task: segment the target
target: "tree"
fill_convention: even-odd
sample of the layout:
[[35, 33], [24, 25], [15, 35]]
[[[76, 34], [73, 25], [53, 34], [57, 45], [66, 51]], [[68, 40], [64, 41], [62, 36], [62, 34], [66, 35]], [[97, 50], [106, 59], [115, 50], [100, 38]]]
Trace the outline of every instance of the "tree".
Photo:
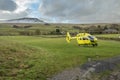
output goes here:
[[56, 33], [60, 33], [60, 29], [56, 29]]
[[35, 31], [35, 35], [41, 35], [41, 33], [40, 29], [36, 29]]

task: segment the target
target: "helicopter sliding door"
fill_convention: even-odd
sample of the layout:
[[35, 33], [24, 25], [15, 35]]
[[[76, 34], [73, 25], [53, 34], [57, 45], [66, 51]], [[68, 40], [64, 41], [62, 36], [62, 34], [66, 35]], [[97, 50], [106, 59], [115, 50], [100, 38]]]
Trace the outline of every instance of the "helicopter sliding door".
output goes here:
[[84, 37], [79, 37], [81, 38], [77, 38], [77, 41], [79, 45], [86, 45], [90, 44], [90, 40], [88, 38]]

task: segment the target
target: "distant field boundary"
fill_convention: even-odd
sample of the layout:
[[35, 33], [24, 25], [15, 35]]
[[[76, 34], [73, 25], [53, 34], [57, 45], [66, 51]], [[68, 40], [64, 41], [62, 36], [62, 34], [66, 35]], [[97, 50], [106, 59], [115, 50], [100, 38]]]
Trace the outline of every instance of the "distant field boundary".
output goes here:
[[42, 35], [39, 37], [46, 38], [65, 38], [67, 36], [65, 35], [45, 35], [47, 36]]
[[120, 38], [114, 38], [102, 37], [97, 37], [98, 39], [107, 40], [111, 40], [120, 41]]

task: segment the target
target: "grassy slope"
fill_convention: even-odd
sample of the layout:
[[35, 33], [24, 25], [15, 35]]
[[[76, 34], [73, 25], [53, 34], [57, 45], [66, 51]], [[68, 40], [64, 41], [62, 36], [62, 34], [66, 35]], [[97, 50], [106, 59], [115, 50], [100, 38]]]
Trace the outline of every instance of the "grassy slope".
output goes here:
[[[39, 51], [39, 56], [41, 55], [42, 57], [42, 52], [43, 54], [42, 50], [39, 50], [25, 45], [11, 41], [10, 41], [6, 39], [1, 39], [0, 37], [0, 80], [25, 80], [36, 79], [40, 76], [39, 80], [40, 79], [43, 80], [45, 76], [42, 76], [42, 73], [38, 71], [38, 67], [36, 70], [34, 66], [37, 65], [34, 63], [35, 59], [33, 53], [38, 53]], [[39, 65], [41, 65], [40, 63]]]
[[[44, 78], [48, 77], [67, 68], [71, 68], [77, 66], [78, 66], [86, 61], [88, 57], [93, 57], [91, 58], [96, 59], [98, 58], [95, 56], [101, 56], [98, 59], [104, 59], [103, 58], [115, 56], [120, 54], [120, 42], [110, 41], [99, 41], [99, 46], [97, 47], [82, 47], [84, 46], [78, 47], [76, 41], [72, 41], [70, 44], [66, 43], [65, 39], [63, 38], [46, 38], [36, 37], [18, 36], [10, 36], [12, 37], [7, 36], [4, 36], [0, 37], [0, 44], [2, 44], [0, 47], [0, 53], [1, 51], [0, 57], [1, 57], [0, 59], [4, 61], [0, 62], [2, 63], [3, 67], [0, 68], [0, 70], [5, 71], [5, 72], [4, 73], [9, 72], [11, 73], [7, 75], [1, 73], [1, 78], [5, 78], [6, 76], [9, 78], [14, 78], [19, 79], [17, 78], [30, 79], [37, 79], [44, 80]], [[13, 71], [7, 71], [5, 70], [9, 70], [9, 66]], [[12, 76], [12, 75], [14, 71], [14, 76]], [[11, 60], [12, 56], [14, 58]], [[21, 62], [16, 62], [16, 61], [20, 61]], [[10, 55], [10, 59], [9, 61], [9, 57]], [[3, 56], [3, 57], [1, 56], [2, 54]]]

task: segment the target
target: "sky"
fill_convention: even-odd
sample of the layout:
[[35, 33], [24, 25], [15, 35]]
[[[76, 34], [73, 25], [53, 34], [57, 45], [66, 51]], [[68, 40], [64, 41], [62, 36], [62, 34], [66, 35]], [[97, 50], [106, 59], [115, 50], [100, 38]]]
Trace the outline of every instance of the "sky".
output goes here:
[[17, 18], [30, 17], [42, 19], [46, 22], [61, 23], [109, 23], [120, 22], [120, 0], [0, 0], [0, 20], [17, 19]]

